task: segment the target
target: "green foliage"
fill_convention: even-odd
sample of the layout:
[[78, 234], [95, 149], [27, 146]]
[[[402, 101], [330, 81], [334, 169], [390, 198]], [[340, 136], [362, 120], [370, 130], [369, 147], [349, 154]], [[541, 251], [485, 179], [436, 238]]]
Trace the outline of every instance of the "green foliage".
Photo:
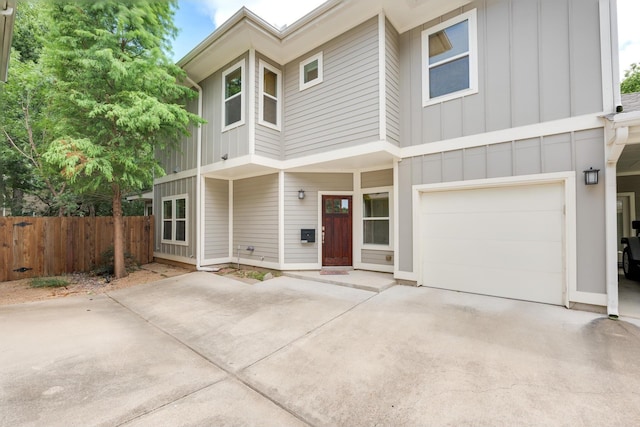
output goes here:
[[[112, 246], [100, 254], [100, 257], [96, 264], [91, 269], [92, 274], [100, 276], [110, 275], [114, 275], [114, 248]], [[126, 271], [131, 272], [139, 269], [139, 265], [133, 256], [129, 253], [124, 253]]]
[[165, 174], [155, 158], [155, 150], [172, 146], [188, 133], [190, 124], [202, 122], [198, 117], [186, 111], [185, 103], [195, 92], [179, 84], [185, 77], [183, 71], [173, 64], [166, 53], [175, 31], [172, 20], [175, 1], [140, 0], [127, 2], [112, 0], [95, 1], [60, 1], [52, 3], [51, 18], [55, 23], [44, 53], [45, 60], [55, 76], [57, 89], [51, 103], [57, 115], [57, 134], [62, 136], [51, 145], [46, 159], [61, 168], [63, 177], [84, 190], [109, 190], [113, 183], [124, 193], [150, 188], [153, 178]]
[[30, 287], [35, 288], [52, 288], [65, 287], [69, 285], [68, 281], [64, 279], [54, 278], [33, 278], [30, 283]]
[[640, 92], [640, 65], [637, 63], [632, 63], [630, 69], [625, 71], [625, 78], [621, 84], [621, 93], [629, 93]]

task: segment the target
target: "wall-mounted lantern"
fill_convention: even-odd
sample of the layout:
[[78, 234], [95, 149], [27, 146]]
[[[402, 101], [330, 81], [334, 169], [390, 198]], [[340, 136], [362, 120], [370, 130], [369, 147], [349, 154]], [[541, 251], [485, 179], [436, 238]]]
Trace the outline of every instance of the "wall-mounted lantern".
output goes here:
[[305, 191], [302, 189], [301, 188], [298, 192], [298, 198], [301, 200], [305, 198]]
[[599, 173], [599, 169], [594, 169], [591, 167], [587, 170], [583, 170], [585, 181], [585, 185], [594, 185], [598, 184]]

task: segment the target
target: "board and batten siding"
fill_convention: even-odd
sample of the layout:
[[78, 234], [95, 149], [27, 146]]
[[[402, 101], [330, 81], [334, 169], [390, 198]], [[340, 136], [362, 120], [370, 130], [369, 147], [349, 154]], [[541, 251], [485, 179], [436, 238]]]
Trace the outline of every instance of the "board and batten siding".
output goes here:
[[[196, 181], [195, 177], [192, 177], [154, 185], [154, 197], [153, 204], [156, 215], [155, 226], [155, 240], [154, 249], [156, 253], [193, 259], [195, 263], [196, 247], [196, 211], [195, 207], [196, 195]], [[188, 195], [187, 210], [188, 221], [187, 226], [188, 245], [170, 244], [162, 244], [162, 198], [165, 197], [177, 196], [178, 195]]]
[[[156, 157], [164, 171], [169, 174], [197, 168], [197, 125], [189, 125], [189, 135], [182, 138], [175, 149], [167, 150], [156, 150]], [[186, 110], [197, 115], [198, 112], [198, 100], [195, 96], [194, 98], [186, 102]]]
[[399, 271], [413, 271], [413, 245], [412, 214], [412, 185], [517, 176], [566, 171], [576, 171], [577, 250], [577, 281], [578, 291], [597, 293], [605, 293], [605, 262], [598, 262], [605, 259], [605, 231], [603, 225], [605, 220], [604, 175], [600, 175], [600, 185], [584, 186], [582, 171], [591, 168], [604, 170], [603, 129], [599, 128], [477, 147], [404, 159], [398, 166], [399, 194], [399, 204], [401, 208], [398, 213], [399, 229]]
[[[283, 85], [283, 73], [281, 67], [261, 54], [256, 53], [256, 57], [254, 74], [255, 80], [255, 148], [255, 154], [278, 160], [282, 159], [282, 122], [280, 131], [260, 124], [259, 110], [260, 96], [260, 61], [262, 61], [275, 69], [280, 70], [282, 74], [281, 79], [277, 84]], [[283, 117], [283, 99], [279, 99], [279, 107], [282, 121]], [[284, 90], [282, 90], [282, 97], [284, 97]]]
[[388, 141], [398, 145], [400, 141], [400, 42], [398, 33], [389, 20], [385, 20], [385, 51], [386, 55], [385, 66], [385, 78], [386, 92], [385, 97], [386, 123], [387, 133], [386, 137]]
[[229, 256], [229, 182], [225, 180], [212, 179], [208, 178], [204, 180], [204, 228], [203, 233], [204, 259], [212, 259], [225, 258]]
[[[353, 175], [349, 173], [284, 173], [285, 184], [284, 216], [285, 264], [306, 263], [318, 263], [319, 243], [321, 239], [321, 227], [318, 223], [318, 199], [320, 191], [328, 192], [353, 191]], [[316, 229], [316, 243], [301, 243], [301, 229]], [[305, 191], [305, 198], [301, 200], [298, 197], [298, 192], [301, 188]]]
[[[249, 109], [247, 79], [251, 78], [251, 72], [248, 67], [248, 52], [230, 62], [199, 83], [203, 92], [203, 118], [208, 122], [203, 125], [202, 146], [202, 166], [220, 162], [223, 155], [227, 154], [229, 159], [240, 157], [249, 154], [248, 119]], [[243, 59], [244, 60], [245, 100], [244, 124], [222, 133], [222, 73]]]
[[[309, 52], [286, 65], [284, 74], [285, 78], [284, 94], [284, 158], [294, 158], [344, 148], [379, 140], [379, 103], [378, 24], [377, 17], [369, 20], [327, 43]], [[323, 51], [323, 82], [300, 92], [299, 86], [299, 62]]]
[[[477, 0], [458, 10], [400, 35], [400, 54], [401, 72], [400, 79], [402, 118], [401, 141], [402, 146], [415, 145], [600, 112], [603, 108], [599, 12], [599, 0], [535, 0], [525, 1]], [[478, 93], [423, 108], [421, 96], [422, 63], [421, 35], [422, 31], [472, 9], [477, 9], [478, 27]]]
[[[278, 233], [279, 223], [279, 199], [278, 201], [279, 177], [277, 173], [269, 175], [233, 181], [233, 257], [237, 257], [239, 248], [241, 258], [277, 263], [279, 259]], [[254, 251], [250, 252], [245, 249], [250, 246], [255, 247]]]

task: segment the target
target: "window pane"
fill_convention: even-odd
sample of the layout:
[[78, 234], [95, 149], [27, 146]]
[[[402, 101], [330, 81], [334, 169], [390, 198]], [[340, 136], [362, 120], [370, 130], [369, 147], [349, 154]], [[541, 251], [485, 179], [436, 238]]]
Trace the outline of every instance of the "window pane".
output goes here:
[[226, 99], [236, 94], [241, 92], [242, 86], [242, 68], [238, 68], [225, 76], [225, 99]]
[[277, 88], [277, 75], [270, 71], [265, 68], [264, 71], [264, 79], [263, 88], [264, 92], [276, 98]]
[[344, 213], [349, 213], [349, 199], [342, 199], [341, 202], [341, 212]]
[[186, 217], [186, 199], [177, 199], [175, 200], [176, 206], [176, 218], [181, 219], [187, 218]]
[[364, 209], [364, 218], [381, 217], [389, 217], [389, 193], [385, 192], [386, 193], [377, 193], [367, 194], [363, 195]]
[[304, 66], [304, 83], [307, 83], [318, 78], [318, 61], [317, 59]]
[[176, 221], [176, 241], [186, 241], [186, 221]]
[[172, 240], [172, 222], [170, 221], [164, 221], [163, 226], [163, 239], [166, 240]]
[[429, 35], [429, 64], [433, 64], [438, 62], [469, 51], [469, 25], [467, 19], [436, 33]]
[[241, 120], [241, 95], [236, 97], [225, 102], [225, 125], [227, 126]]
[[326, 200], [325, 201], [325, 213], [332, 213], [334, 212], [333, 205], [333, 199], [328, 199]]
[[277, 125], [277, 101], [265, 95], [263, 98], [263, 120], [272, 124]]
[[363, 226], [364, 244], [374, 244], [389, 245], [389, 220], [365, 220]]
[[470, 88], [469, 63], [469, 57], [467, 56], [435, 67], [429, 70], [429, 80], [430, 98], [433, 98], [462, 90]]
[[172, 219], [172, 200], [168, 200], [163, 202], [163, 215], [164, 219]]

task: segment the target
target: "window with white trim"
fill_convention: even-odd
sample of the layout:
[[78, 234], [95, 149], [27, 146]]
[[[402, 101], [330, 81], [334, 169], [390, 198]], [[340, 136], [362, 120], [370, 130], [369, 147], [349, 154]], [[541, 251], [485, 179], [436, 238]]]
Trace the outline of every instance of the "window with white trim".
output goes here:
[[300, 63], [300, 78], [299, 82], [300, 90], [306, 89], [316, 85], [323, 81], [323, 52], [320, 52], [310, 57]]
[[369, 193], [363, 194], [363, 245], [377, 245], [388, 246], [391, 244], [390, 219], [390, 192], [378, 192], [376, 193]]
[[169, 243], [186, 245], [188, 242], [188, 205], [187, 203], [188, 199], [187, 195], [178, 195], [176, 196], [166, 197], [162, 198], [162, 243]]
[[244, 88], [244, 59], [222, 73], [222, 113], [222, 132], [244, 124], [244, 107], [245, 103]]
[[260, 60], [259, 67], [260, 76], [259, 87], [259, 124], [278, 130], [280, 130], [281, 115], [280, 108], [280, 102], [282, 90], [281, 87], [281, 72]]
[[474, 9], [422, 32], [423, 85], [422, 90], [424, 106], [472, 94], [478, 92], [477, 39], [477, 11]]

